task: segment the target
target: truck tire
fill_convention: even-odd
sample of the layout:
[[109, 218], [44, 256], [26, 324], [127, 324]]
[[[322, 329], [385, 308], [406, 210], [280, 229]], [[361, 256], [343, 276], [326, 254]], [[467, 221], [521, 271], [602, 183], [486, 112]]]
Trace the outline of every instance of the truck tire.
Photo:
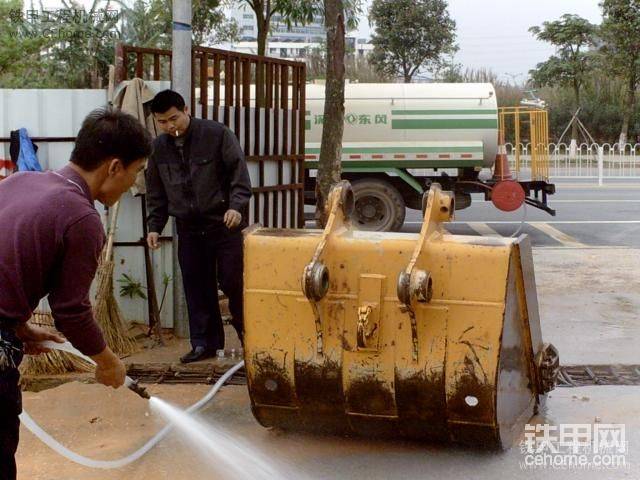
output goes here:
[[363, 179], [352, 182], [355, 201], [355, 206], [352, 218], [354, 226], [359, 230], [378, 231], [399, 231], [405, 221], [406, 208], [403, 197], [396, 188], [386, 181], [377, 179]]

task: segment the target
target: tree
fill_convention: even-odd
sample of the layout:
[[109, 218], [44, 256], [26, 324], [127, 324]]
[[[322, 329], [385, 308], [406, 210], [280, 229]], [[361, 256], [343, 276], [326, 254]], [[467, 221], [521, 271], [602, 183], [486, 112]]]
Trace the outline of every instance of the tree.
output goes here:
[[[556, 55], [551, 56], [547, 61], [537, 64], [536, 69], [529, 72], [534, 86], [557, 85], [571, 86], [574, 93], [574, 111], [580, 107], [580, 91], [592, 67], [592, 55], [583, 50], [593, 43], [597, 28], [587, 20], [576, 15], [564, 14], [560, 20], [543, 23], [542, 27], [535, 26], [528, 29], [538, 39], [550, 43], [556, 47]], [[573, 121], [572, 136], [572, 141], [577, 140], [577, 123]]]
[[444, 56], [454, 53], [457, 49], [455, 45], [455, 21], [449, 17], [446, 0], [374, 0], [369, 11], [369, 20], [375, 30], [370, 41], [374, 46], [370, 61], [381, 73], [392, 76], [402, 76], [405, 83], [410, 83], [414, 75], [422, 68], [437, 69], [442, 65]]
[[327, 62], [324, 109], [324, 117], [318, 171], [316, 182], [316, 219], [320, 225], [326, 225], [327, 213], [325, 204], [332, 186], [339, 182], [341, 178], [341, 162], [344, 122], [345, 28], [345, 13], [343, 0], [324, 0], [325, 25], [327, 34]]
[[63, 8], [51, 13], [52, 22], [41, 24], [43, 34], [55, 40], [47, 56], [49, 73], [60, 86], [67, 88], [102, 88], [107, 76], [109, 65], [113, 62], [114, 48], [120, 36], [119, 24], [120, 12], [113, 8], [113, 3], [109, 0], [93, 0], [88, 10], [76, 0], [62, 0]]
[[[243, 3], [250, 7], [256, 16], [257, 30], [257, 54], [264, 56], [266, 52], [266, 44], [271, 25], [272, 19], [276, 14], [280, 15], [282, 22], [289, 28], [295, 24], [309, 24], [316, 16], [324, 16], [324, 0], [233, 0], [238, 3]], [[361, 10], [362, 0], [347, 0], [343, 3], [349, 29], [356, 28]]]
[[612, 72], [620, 76], [625, 81], [625, 89], [622, 124], [619, 137], [619, 143], [622, 147], [627, 141], [630, 119], [634, 111], [636, 98], [635, 93], [640, 81], [640, 2], [636, 0], [604, 0], [600, 5], [603, 11], [603, 20], [600, 31], [600, 36], [603, 42], [601, 49], [605, 63]]
[[239, 3], [243, 3], [249, 6], [256, 16], [257, 32], [257, 54], [263, 56], [266, 54], [266, 43], [270, 28], [272, 19], [276, 14], [280, 15], [284, 23], [289, 26], [296, 22], [305, 23], [311, 20], [318, 12], [318, 0], [235, 0]]
[[44, 66], [41, 52], [51, 41], [39, 33], [37, 25], [27, 21], [23, 14], [24, 3], [20, 0], [10, 0], [0, 2], [0, 88], [21, 88], [50, 86], [48, 77], [43, 74]]
[[[123, 8], [123, 18], [122, 37], [124, 42], [140, 47], [161, 48], [170, 49], [172, 40], [172, 0], [136, 0], [131, 8], [124, 2], [119, 2]], [[192, 0], [192, 29], [194, 45], [214, 44], [226, 41], [235, 41], [238, 37], [238, 24], [232, 20], [227, 20], [221, 8], [221, 0]]]
[[127, 44], [133, 45], [137, 47], [171, 49], [172, 36], [171, 27], [171, 17], [172, 13], [171, 6], [166, 1], [158, 0], [136, 0], [130, 8], [126, 2], [119, 2], [123, 9], [122, 20], [122, 41]]

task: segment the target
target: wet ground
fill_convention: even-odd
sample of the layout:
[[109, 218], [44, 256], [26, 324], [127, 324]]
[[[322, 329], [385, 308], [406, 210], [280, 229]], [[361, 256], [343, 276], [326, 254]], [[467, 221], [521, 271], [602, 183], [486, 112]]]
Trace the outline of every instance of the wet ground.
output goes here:
[[[611, 424], [623, 424], [627, 450], [614, 461], [624, 460], [626, 466], [600, 469], [531, 468], [523, 464], [528, 460], [518, 446], [499, 454], [466, 449], [393, 441], [375, 441], [359, 438], [324, 437], [269, 431], [260, 426], [251, 415], [246, 387], [230, 386], [224, 388], [202, 413], [203, 422], [220, 426], [248, 441], [266, 455], [292, 465], [301, 473], [295, 478], [324, 479], [408, 479], [428, 478], [477, 479], [560, 479], [573, 478], [596, 479], [640, 479], [640, 386], [560, 388], [551, 393], [545, 412], [531, 422], [555, 426], [579, 424], [591, 430]], [[562, 364], [640, 364], [640, 250], [629, 248], [637, 241], [635, 237], [619, 245], [627, 248], [562, 244], [534, 248], [536, 276], [544, 339], [559, 347]], [[162, 426], [163, 421], [149, 410], [147, 402], [129, 392], [74, 382], [36, 393], [24, 393], [24, 406], [43, 427], [66, 445], [89, 457], [104, 459], [118, 458], [134, 450]], [[79, 466], [60, 457], [23, 428], [18, 458], [20, 479], [97, 479], [144, 479], [233, 479], [211, 455], [203, 456], [179, 434], [172, 434], [137, 463], [116, 471], [98, 471]], [[210, 388], [203, 385], [151, 385], [150, 393], [184, 407], [198, 400]], [[175, 361], [186, 345], [182, 342], [172, 344], [163, 350], [143, 352], [136, 357], [138, 362]], [[594, 230], [591, 236], [578, 236], [581, 243], [595, 237], [627, 238], [629, 232], [618, 235], [615, 225], [584, 224]]]
[[[249, 410], [246, 387], [225, 387], [202, 413], [202, 418], [210, 424], [222, 426], [258, 448], [264, 455], [277, 459], [302, 473], [298, 478], [321, 479], [440, 479], [444, 477], [459, 479], [556, 479], [573, 478], [596, 479], [636, 479], [640, 477], [640, 387], [588, 387], [559, 389], [551, 394], [545, 415], [537, 421], [554, 425], [565, 424], [623, 423], [629, 447], [625, 460], [630, 467], [600, 470], [563, 470], [522, 468], [526, 458], [517, 446], [504, 454], [394, 441], [374, 441], [358, 438], [339, 438], [286, 433], [266, 430], [256, 423]], [[125, 455], [138, 447], [160, 427], [161, 421], [148, 411], [146, 402], [125, 391], [109, 392], [97, 385], [70, 383], [49, 391], [25, 394], [25, 407], [51, 433], [69, 447], [92, 458], [109, 459]], [[152, 479], [226, 479], [225, 470], [216, 466], [218, 459], [202, 455], [180, 435], [172, 434], [138, 462], [116, 471], [96, 470], [76, 465], [58, 456], [24, 430], [18, 458], [20, 479], [42, 480], [57, 479], [91, 480]], [[205, 386], [164, 386], [152, 387], [153, 393], [182, 406], [204, 395]]]

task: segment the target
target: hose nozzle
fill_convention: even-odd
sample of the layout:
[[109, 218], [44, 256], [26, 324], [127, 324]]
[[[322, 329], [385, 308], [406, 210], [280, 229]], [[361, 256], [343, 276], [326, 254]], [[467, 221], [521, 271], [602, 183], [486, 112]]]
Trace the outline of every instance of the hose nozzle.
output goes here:
[[137, 380], [130, 380], [132, 381], [126, 383], [127, 388], [128, 388], [132, 391], [137, 394], [141, 397], [145, 399], [150, 399], [150, 395], [149, 394], [144, 387], [140, 386]]

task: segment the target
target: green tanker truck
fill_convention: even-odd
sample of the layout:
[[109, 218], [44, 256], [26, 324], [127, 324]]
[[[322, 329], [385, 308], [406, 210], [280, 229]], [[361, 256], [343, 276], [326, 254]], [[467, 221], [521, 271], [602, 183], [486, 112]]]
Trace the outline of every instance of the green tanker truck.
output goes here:
[[[421, 209], [423, 194], [435, 180], [445, 189], [455, 192], [456, 209], [467, 208], [471, 203], [471, 193], [480, 192], [490, 199], [492, 180], [480, 178], [479, 173], [484, 169], [493, 167], [498, 149], [499, 115], [495, 90], [491, 84], [453, 84], [430, 83], [426, 84], [346, 84], [345, 89], [345, 126], [343, 140], [342, 167], [343, 177], [352, 183], [356, 201], [355, 222], [360, 229], [384, 231], [399, 230], [403, 225], [406, 208]], [[305, 203], [315, 202], [315, 179], [320, 151], [324, 105], [324, 85], [306, 85]], [[546, 204], [546, 195], [554, 193], [554, 187], [544, 179], [519, 181], [526, 195], [526, 203], [555, 214]]]

